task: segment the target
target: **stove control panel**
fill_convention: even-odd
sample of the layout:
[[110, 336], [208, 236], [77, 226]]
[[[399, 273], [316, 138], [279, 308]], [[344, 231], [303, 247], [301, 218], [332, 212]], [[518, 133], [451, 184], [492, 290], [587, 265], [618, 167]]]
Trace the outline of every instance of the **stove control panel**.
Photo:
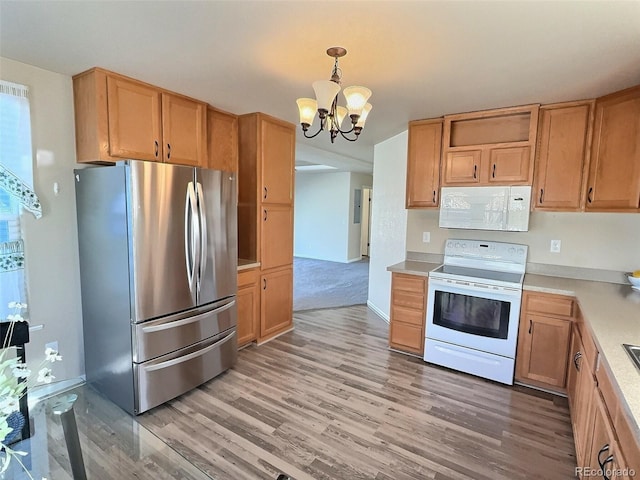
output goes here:
[[504, 264], [524, 267], [526, 264], [528, 249], [527, 245], [490, 241], [459, 239], [448, 239], [445, 245], [445, 263], [463, 264], [472, 268], [487, 268], [495, 264], [499, 265]]

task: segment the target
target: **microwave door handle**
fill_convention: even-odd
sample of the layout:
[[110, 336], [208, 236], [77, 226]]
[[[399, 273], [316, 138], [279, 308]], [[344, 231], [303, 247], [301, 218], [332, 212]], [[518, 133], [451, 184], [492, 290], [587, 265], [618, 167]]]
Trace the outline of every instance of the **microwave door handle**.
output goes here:
[[199, 280], [198, 285], [200, 286], [202, 278], [206, 268], [207, 262], [208, 235], [207, 228], [207, 217], [206, 204], [202, 186], [200, 182], [197, 182], [197, 191], [198, 207], [200, 227], [201, 228], [200, 235], [201, 246], [200, 251], [200, 261], [198, 279]]

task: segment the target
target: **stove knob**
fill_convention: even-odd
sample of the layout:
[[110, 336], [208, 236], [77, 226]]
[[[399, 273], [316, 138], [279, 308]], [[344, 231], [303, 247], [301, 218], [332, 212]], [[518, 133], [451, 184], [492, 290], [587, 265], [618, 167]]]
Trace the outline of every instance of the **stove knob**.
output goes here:
[[524, 253], [524, 249], [523, 248], [519, 248], [518, 250], [518, 254], [521, 255], [525, 254]]
[[462, 248], [466, 248], [467, 246], [467, 244], [466, 243], [462, 243]]
[[460, 244], [461, 243], [457, 242], [456, 241], [455, 248], [460, 248]]
[[514, 247], [510, 247], [508, 250], [509, 255], [510, 254], [514, 254], [515, 253], [515, 249]]

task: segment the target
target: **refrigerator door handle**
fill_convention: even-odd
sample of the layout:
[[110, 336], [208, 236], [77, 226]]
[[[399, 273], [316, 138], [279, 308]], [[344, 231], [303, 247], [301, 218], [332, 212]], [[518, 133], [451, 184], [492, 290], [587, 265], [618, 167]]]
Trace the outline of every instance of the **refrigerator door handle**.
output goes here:
[[207, 250], [208, 238], [206, 216], [206, 204], [202, 186], [200, 182], [197, 182], [197, 189], [198, 209], [201, 232], [200, 230], [200, 239], [201, 243], [198, 276], [198, 292], [200, 287], [202, 275], [205, 271], [207, 262]]
[[207, 316], [214, 314], [219, 314], [235, 305], [235, 300], [232, 301], [213, 310], [210, 310], [200, 314], [178, 320], [146, 326], [142, 328], [143, 333], [152, 333], [182, 326], [191, 323], [197, 322]]
[[185, 249], [187, 276], [189, 283], [189, 288], [193, 298], [195, 294], [194, 284], [197, 282], [196, 274], [199, 267], [199, 258], [198, 253], [200, 250], [200, 231], [199, 222], [196, 217], [197, 213], [196, 206], [196, 197], [193, 182], [189, 182], [187, 186], [185, 205]]
[[230, 334], [210, 345], [200, 350], [169, 360], [153, 365], [145, 366], [143, 367], [146, 372], [149, 372], [173, 366], [203, 355], [212, 350], [219, 347], [229, 341], [237, 334], [235, 330], [230, 333]]

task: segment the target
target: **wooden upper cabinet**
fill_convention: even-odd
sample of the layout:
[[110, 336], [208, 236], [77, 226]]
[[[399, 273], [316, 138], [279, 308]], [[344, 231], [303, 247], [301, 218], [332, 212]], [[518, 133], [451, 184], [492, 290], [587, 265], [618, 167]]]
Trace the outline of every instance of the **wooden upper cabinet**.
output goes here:
[[207, 166], [207, 105], [202, 102], [99, 68], [94, 68], [73, 77], [77, 162], [113, 162], [125, 159], [160, 161], [195, 166]]
[[499, 148], [494, 148], [489, 150], [489, 161], [490, 165], [489, 182], [492, 184], [505, 184], [503, 183], [515, 184], [529, 181], [531, 168], [531, 149], [526, 145], [521, 147]]
[[534, 180], [533, 196], [534, 208], [538, 210], [563, 211], [578, 211], [584, 206], [584, 193], [588, 170], [594, 101], [585, 101], [542, 106], [540, 110]]
[[262, 187], [260, 193], [262, 202], [267, 203], [287, 204], [292, 205], [293, 201], [293, 179], [295, 152], [295, 128], [292, 124], [262, 115], [260, 120], [261, 146], [262, 163], [261, 168]]
[[181, 96], [162, 92], [162, 101], [163, 161], [169, 163], [202, 167], [207, 167], [207, 123], [206, 119], [207, 104]]
[[533, 177], [534, 155], [539, 105], [531, 105], [444, 116], [443, 132], [443, 163], [442, 186], [485, 185], [531, 185]]
[[406, 194], [406, 208], [420, 208], [437, 207], [439, 203], [440, 169], [442, 139], [442, 119], [409, 122]]
[[292, 207], [285, 205], [279, 205], [263, 204], [262, 209], [262, 226], [261, 233], [262, 237], [260, 262], [263, 270], [289, 265], [293, 264], [293, 211]]
[[238, 119], [236, 115], [213, 108], [209, 107], [207, 112], [208, 132], [208, 168], [233, 172], [238, 172]]
[[462, 151], [456, 151], [447, 153], [444, 161], [443, 172], [443, 185], [479, 184], [479, 171], [482, 153], [482, 150], [464, 150]]
[[596, 99], [591, 161], [587, 191], [586, 211], [638, 211], [640, 204], [640, 86], [632, 88]]
[[141, 83], [114, 76], [107, 76], [108, 113], [110, 156], [143, 160], [160, 160], [161, 148], [161, 127], [160, 123], [161, 111], [160, 92], [156, 89]]

